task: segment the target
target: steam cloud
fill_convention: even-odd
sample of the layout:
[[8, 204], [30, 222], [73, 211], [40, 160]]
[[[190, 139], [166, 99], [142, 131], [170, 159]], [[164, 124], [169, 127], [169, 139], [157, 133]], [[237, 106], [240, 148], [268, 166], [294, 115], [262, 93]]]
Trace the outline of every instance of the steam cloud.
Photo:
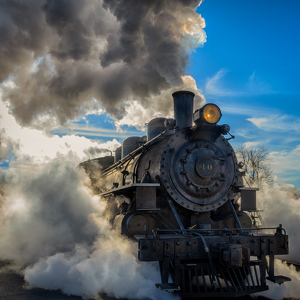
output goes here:
[[30, 172], [22, 173], [11, 171], [7, 173], [2, 182], [0, 238], [0, 258], [12, 260], [24, 270], [25, 278], [30, 285], [49, 289], [60, 290], [67, 294], [97, 297], [98, 293], [103, 292], [118, 297], [137, 298], [150, 297], [154, 299], [168, 299], [172, 296], [155, 288], [154, 284], [160, 280], [158, 270], [155, 266], [147, 264], [146, 268], [138, 262], [135, 254], [137, 245], [120, 236], [117, 232], [113, 231], [106, 212], [106, 202], [91, 194], [91, 190], [87, 187], [89, 183], [82, 170], [77, 168], [72, 155], [65, 156], [59, 155], [49, 163], [38, 166]]
[[283, 263], [278, 259], [300, 262], [300, 255], [299, 251], [300, 247], [299, 231], [300, 209], [300, 190], [291, 184], [283, 184], [273, 188], [265, 187], [263, 192], [258, 192], [258, 201], [259, 209], [263, 209], [262, 216], [264, 220], [263, 227], [276, 227], [281, 223], [289, 236], [289, 255], [285, 256], [278, 256], [275, 262], [275, 275], [283, 275], [291, 278], [292, 282], [286, 282], [282, 285], [276, 285], [269, 281], [270, 290], [261, 294], [274, 298], [272, 299], [283, 299], [283, 297], [288, 297], [299, 298], [300, 292], [300, 275], [293, 266], [289, 266], [285, 263]]
[[[164, 114], [169, 111], [172, 91], [187, 85], [182, 78], [188, 63], [188, 51], [205, 42], [206, 36], [204, 30], [205, 20], [194, 11], [202, 0], [158, 0], [148, 1], [84, 0], [80, 1], [64, 0], [1, 0], [0, 5], [0, 20], [1, 41], [0, 54], [0, 83], [11, 79], [14, 83], [13, 87], [5, 87], [3, 97], [10, 107], [12, 113], [21, 125], [38, 127], [42, 120], [53, 117], [61, 124], [69, 120], [103, 108], [116, 119], [121, 119], [126, 112], [124, 100], [138, 100], [145, 109], [149, 107]], [[187, 86], [196, 92], [196, 101], [203, 102], [203, 97], [195, 86]]]
[[[105, 0], [0, 0], [0, 64], [1, 130], [0, 159], [8, 158], [10, 168], [0, 175], [1, 202], [0, 211], [0, 258], [14, 261], [23, 273], [29, 285], [50, 289], [59, 289], [68, 294], [95, 296], [101, 291], [118, 297], [165, 299], [173, 297], [156, 289], [154, 284], [160, 281], [160, 275], [155, 266], [147, 264], [147, 269], [136, 260], [136, 246], [113, 230], [109, 221], [112, 206], [91, 194], [85, 175], [75, 166], [85, 157], [92, 158], [104, 149], [114, 150], [119, 144], [116, 140], [101, 146], [99, 142], [92, 142], [82, 137], [68, 136], [61, 137], [50, 135], [49, 130], [88, 113], [109, 113], [116, 121], [117, 128], [124, 124], [124, 117], [131, 118], [137, 112], [127, 110], [132, 103], [136, 103], [141, 110], [169, 115], [172, 99], [170, 94], [175, 90], [185, 88], [195, 92], [198, 105], [205, 101], [193, 78], [185, 75], [189, 51], [205, 42], [205, 20], [194, 11], [202, 0], [155, 0], [151, 1]], [[133, 126], [140, 126], [149, 120], [149, 114], [145, 113], [143, 117], [135, 120]], [[42, 129], [46, 134], [34, 129]]]

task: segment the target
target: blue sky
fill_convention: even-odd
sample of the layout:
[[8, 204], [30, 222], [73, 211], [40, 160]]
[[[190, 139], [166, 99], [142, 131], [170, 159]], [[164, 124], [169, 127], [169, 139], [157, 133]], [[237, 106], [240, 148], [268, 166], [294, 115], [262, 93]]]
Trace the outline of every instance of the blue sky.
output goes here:
[[192, 54], [188, 71], [194, 76], [207, 101], [217, 103], [223, 112], [222, 122], [230, 124], [232, 132], [237, 137], [233, 142], [234, 146], [244, 143], [258, 143], [267, 147], [270, 152], [281, 152], [273, 155], [275, 165], [279, 165], [278, 159], [286, 157], [296, 168], [290, 171], [286, 170], [280, 176], [280, 181], [292, 183], [300, 187], [299, 173], [300, 163], [297, 147], [300, 143], [300, 106], [299, 101], [300, 91], [299, 78], [300, 56], [300, 23], [299, 19], [300, 1], [223, 1], [209, 0], [202, 3], [198, 10], [205, 19], [206, 25], [207, 40], [203, 47]]

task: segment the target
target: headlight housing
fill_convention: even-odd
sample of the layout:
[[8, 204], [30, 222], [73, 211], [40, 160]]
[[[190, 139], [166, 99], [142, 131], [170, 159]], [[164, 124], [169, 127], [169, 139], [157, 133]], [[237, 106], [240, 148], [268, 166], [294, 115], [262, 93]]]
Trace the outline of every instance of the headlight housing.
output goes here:
[[200, 109], [194, 112], [194, 122], [197, 124], [205, 123], [208, 124], [214, 124], [218, 123], [222, 116], [220, 108], [216, 105], [211, 103], [208, 103]]
[[214, 104], [208, 104], [203, 107], [203, 116], [205, 120], [209, 123], [213, 124], [218, 123], [221, 117], [221, 112], [218, 106]]

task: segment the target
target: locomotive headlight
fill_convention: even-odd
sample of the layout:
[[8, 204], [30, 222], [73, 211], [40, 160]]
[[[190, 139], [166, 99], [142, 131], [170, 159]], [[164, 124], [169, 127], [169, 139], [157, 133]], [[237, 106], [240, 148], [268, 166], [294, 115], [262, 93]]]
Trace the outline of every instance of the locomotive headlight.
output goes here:
[[203, 116], [205, 120], [209, 123], [214, 124], [218, 122], [220, 120], [221, 116], [221, 112], [218, 106], [214, 104], [208, 104], [203, 107]]

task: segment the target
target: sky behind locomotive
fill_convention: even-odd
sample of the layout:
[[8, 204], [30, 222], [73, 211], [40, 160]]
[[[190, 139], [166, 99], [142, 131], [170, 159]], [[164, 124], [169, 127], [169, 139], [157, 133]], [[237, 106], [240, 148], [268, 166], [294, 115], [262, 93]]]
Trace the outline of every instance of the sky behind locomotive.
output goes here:
[[[205, 32], [200, 30], [199, 45], [192, 38], [178, 42], [175, 35], [170, 35], [169, 27], [187, 18], [184, 11], [178, 10], [177, 20], [170, 19], [166, 22], [159, 18], [154, 26], [145, 25], [137, 15], [143, 15], [143, 5], [133, 14], [124, 14], [129, 4], [124, 0], [124, 6], [115, 6], [114, 1], [104, 1], [104, 8], [94, 0], [73, 6], [74, 2], [38, 1], [30, 0], [30, 9], [21, 1], [2, 1], [3, 33], [2, 43], [8, 46], [2, 59], [1, 78], [5, 78], [14, 69], [14, 81], [23, 88], [10, 90], [10, 109], [19, 124], [43, 130], [51, 137], [78, 135], [96, 141], [107, 142], [117, 138], [111, 143], [115, 146], [127, 136], [146, 134], [139, 130], [160, 107], [159, 113], [165, 113], [171, 110], [169, 106], [171, 91], [170, 86], [180, 86], [180, 74], [193, 76], [207, 101], [217, 103], [223, 112], [222, 122], [230, 125], [236, 138], [232, 143], [237, 146], [243, 143], [247, 146], [262, 144], [270, 150], [279, 183], [292, 183], [300, 187], [299, 161], [300, 155], [300, 122], [298, 73], [300, 43], [297, 37], [300, 27], [297, 16], [300, 6], [299, 1], [288, 0], [284, 5], [279, 1], [232, 1], [205, 0], [197, 9], [197, 13], [202, 15], [206, 22]], [[24, 52], [17, 53], [18, 39], [10, 40], [17, 30], [18, 26], [31, 33], [31, 45], [21, 34], [18, 40], [24, 39], [24, 49], [34, 51], [34, 58]], [[152, 39], [163, 47], [144, 48], [138, 26], [147, 34], [148, 42]], [[32, 23], [20, 21], [13, 6], [24, 4], [22, 13], [32, 15]], [[176, 10], [182, 1], [172, 2], [174, 8], [170, 9], [165, 5], [150, 8], [166, 14]], [[30, 85], [25, 79], [29, 68], [37, 68]], [[56, 76], [50, 80], [46, 77], [55, 59]], [[192, 17], [188, 30], [193, 30], [192, 24], [203, 26], [203, 20]], [[2, 169], [9, 167], [13, 154], [12, 152], [1, 164]], [[100, 105], [92, 97], [89, 102], [83, 101], [95, 95], [103, 99]], [[186, 1], [186, 5], [195, 8], [198, 1]], [[164, 47], [173, 47], [172, 51], [163, 56]], [[49, 93], [44, 90], [54, 91], [57, 97], [49, 99]], [[104, 40], [112, 51], [103, 51]], [[44, 24], [39, 28], [33, 28], [34, 21]], [[106, 72], [101, 72], [94, 66], [100, 63], [100, 68], [106, 68]], [[161, 97], [152, 98], [159, 90], [163, 91]], [[23, 58], [27, 59], [26, 64], [20, 69]], [[31, 13], [40, 9], [43, 2], [41, 14]], [[65, 19], [56, 18], [57, 14], [64, 15]], [[95, 145], [84, 139], [90, 148]], [[94, 4], [95, 14], [89, 14]], [[38, 57], [34, 67], [31, 62]], [[167, 96], [169, 101], [160, 101]], [[123, 99], [131, 99], [124, 104]], [[183, 53], [182, 46], [188, 50]], [[95, 44], [94, 35], [99, 43]], [[7, 59], [15, 55], [14, 60]]]

